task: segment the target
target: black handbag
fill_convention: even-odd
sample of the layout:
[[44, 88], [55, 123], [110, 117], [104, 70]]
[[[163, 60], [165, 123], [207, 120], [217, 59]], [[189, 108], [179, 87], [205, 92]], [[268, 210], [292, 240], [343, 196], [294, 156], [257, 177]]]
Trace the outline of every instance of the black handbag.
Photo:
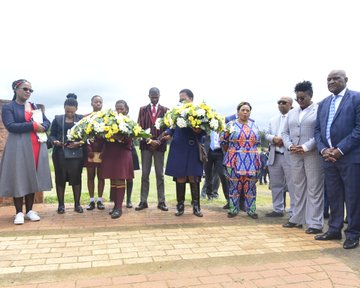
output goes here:
[[81, 147], [77, 148], [72, 148], [64, 147], [63, 150], [64, 154], [64, 158], [67, 159], [80, 159], [84, 157], [83, 149]]
[[[84, 153], [82, 147], [74, 148], [70, 148], [65, 146], [63, 147], [64, 157], [66, 159], [80, 159], [84, 158]], [[64, 129], [65, 121], [65, 115], [63, 118], [62, 133], [63, 143], [65, 143], [65, 133]]]
[[204, 144], [200, 143], [197, 138], [196, 136], [196, 141], [198, 145], [199, 155], [199, 159], [204, 165], [208, 160], [208, 159], [206, 151]]

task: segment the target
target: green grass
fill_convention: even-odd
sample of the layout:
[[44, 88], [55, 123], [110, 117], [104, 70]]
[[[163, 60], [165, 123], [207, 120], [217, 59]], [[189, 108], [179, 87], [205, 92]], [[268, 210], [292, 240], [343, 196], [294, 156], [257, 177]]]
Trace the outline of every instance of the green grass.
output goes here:
[[[271, 206], [272, 201], [271, 194], [267, 185], [257, 185], [257, 207], [266, 206]], [[171, 206], [177, 205], [176, 204], [175, 182], [171, 179], [173, 178], [165, 175], [165, 195], [167, 204]], [[137, 205], [140, 200], [141, 170], [135, 171], [135, 177], [133, 181], [132, 204]], [[55, 186], [55, 178], [51, 154], [49, 154], [50, 167], [52, 175], [53, 184], [54, 188], [50, 191], [44, 193], [44, 199], [45, 203], [57, 203], [57, 200]], [[153, 170], [150, 175], [150, 186], [148, 202], [157, 204], [157, 194], [155, 173]], [[81, 203], [84, 205], [89, 203], [89, 196], [87, 188], [87, 177], [86, 168], [84, 168], [82, 175], [82, 190]], [[205, 199], [201, 199], [202, 206], [203, 205], [223, 206], [225, 202], [221, 187], [219, 188], [219, 198], [211, 201], [211, 202]], [[65, 192], [65, 203], [73, 203], [73, 196], [71, 186], [67, 185]], [[103, 196], [104, 202], [109, 201], [110, 179], [105, 179], [105, 187]], [[189, 186], [187, 185], [186, 199], [190, 201], [191, 199]], [[97, 191], [95, 188], [95, 198], [97, 198]], [[139, 161], [141, 162], [141, 158], [138, 150]], [[201, 188], [205, 180], [202, 178]], [[167, 152], [165, 158], [165, 164], [167, 159]], [[96, 188], [97, 182], [95, 178], [95, 186]]]

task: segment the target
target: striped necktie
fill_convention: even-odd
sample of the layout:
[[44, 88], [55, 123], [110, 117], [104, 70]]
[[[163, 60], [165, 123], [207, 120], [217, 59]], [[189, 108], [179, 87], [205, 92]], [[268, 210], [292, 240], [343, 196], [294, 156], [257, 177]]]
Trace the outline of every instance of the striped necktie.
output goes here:
[[336, 99], [340, 96], [336, 95], [334, 95], [332, 98], [330, 105], [328, 119], [326, 129], [326, 139], [330, 139], [330, 131], [331, 125], [333, 121], [334, 117], [336, 113], [335, 104]]

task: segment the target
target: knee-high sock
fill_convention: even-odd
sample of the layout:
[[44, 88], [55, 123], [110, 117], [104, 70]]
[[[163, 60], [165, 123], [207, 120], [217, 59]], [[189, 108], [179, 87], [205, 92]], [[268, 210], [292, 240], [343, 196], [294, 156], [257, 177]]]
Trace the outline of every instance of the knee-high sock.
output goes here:
[[131, 203], [131, 198], [133, 187], [133, 181], [128, 181], [127, 179], [126, 184], [126, 203]]
[[26, 195], [25, 198], [26, 213], [27, 213], [31, 210], [33, 206], [35, 193], [33, 193]]
[[125, 189], [125, 183], [116, 186], [115, 191], [115, 195], [114, 200], [115, 208], [122, 209], [123, 199], [124, 201]]
[[23, 197], [14, 197], [13, 200], [16, 211], [16, 215], [17, 214], [21, 212], [22, 212], [23, 201]]

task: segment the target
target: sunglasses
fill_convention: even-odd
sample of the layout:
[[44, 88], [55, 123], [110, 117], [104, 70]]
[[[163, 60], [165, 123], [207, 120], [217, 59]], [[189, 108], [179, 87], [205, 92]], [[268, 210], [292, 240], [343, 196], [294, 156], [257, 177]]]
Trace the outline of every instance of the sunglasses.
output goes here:
[[285, 105], [288, 103], [285, 101], [278, 101], [277, 103], [280, 105]]
[[29, 88], [23, 87], [25, 88], [21, 88], [23, 91], [32, 93], [35, 91]]

